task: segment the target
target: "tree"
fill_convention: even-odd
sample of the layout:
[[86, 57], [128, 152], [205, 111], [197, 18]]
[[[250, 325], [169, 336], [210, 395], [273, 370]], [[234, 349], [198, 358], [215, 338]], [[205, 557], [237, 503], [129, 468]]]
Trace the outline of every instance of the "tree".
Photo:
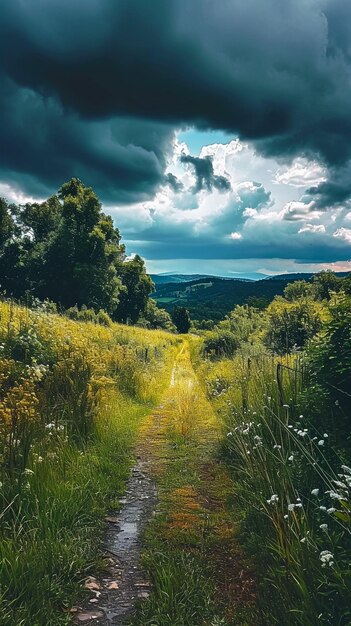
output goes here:
[[179, 333], [184, 334], [189, 332], [191, 325], [191, 321], [190, 317], [189, 312], [185, 307], [176, 306], [173, 310], [172, 315], [171, 313], [172, 320], [177, 329]]
[[235, 335], [236, 338], [239, 343], [248, 341], [250, 336], [263, 328], [266, 318], [265, 314], [259, 311], [255, 308], [246, 304], [244, 305], [237, 305], [222, 322], [219, 323], [218, 327], [224, 330], [228, 330]]
[[22, 228], [23, 234], [29, 234], [34, 244], [38, 244], [42, 242], [46, 242], [51, 235], [57, 231], [62, 215], [62, 206], [58, 197], [54, 195], [44, 202], [40, 203], [28, 203], [17, 209], [17, 214], [18, 222]]
[[28, 283], [26, 268], [26, 262], [28, 258], [28, 242], [22, 239], [19, 227], [15, 223], [14, 218], [17, 208], [15, 205], [9, 205], [6, 200], [1, 198], [0, 201], [0, 289], [10, 295], [16, 297], [20, 297], [25, 293]]
[[311, 283], [304, 280], [298, 280], [288, 284], [284, 290], [284, 295], [287, 301], [291, 302], [300, 298], [306, 297], [310, 297], [315, 298], [318, 294], [318, 287], [316, 282]]
[[0, 198], [0, 256], [5, 245], [11, 238], [15, 230], [15, 226], [14, 221], [10, 212], [10, 208], [8, 204], [4, 198]]
[[170, 314], [163, 308], [159, 308], [154, 300], [149, 298], [146, 307], [146, 309], [142, 317], [138, 320], [138, 324], [146, 328], [155, 329], [161, 329], [173, 332], [177, 329], [176, 328], [172, 321]]
[[223, 357], [227, 357], [229, 358], [233, 356], [240, 345], [240, 341], [238, 339], [230, 330], [217, 326], [213, 331], [207, 333], [203, 343], [203, 353], [207, 356], [214, 356], [218, 358]]
[[118, 305], [113, 315], [114, 319], [123, 323], [131, 322], [136, 323], [141, 315], [145, 314], [149, 296], [154, 289], [154, 285], [150, 277], [146, 273], [144, 261], [138, 254], [133, 258], [120, 265], [120, 275], [123, 286], [120, 293]]
[[317, 273], [313, 278], [313, 283], [316, 287], [319, 298], [322, 299], [330, 300], [332, 292], [337, 292], [341, 290], [342, 284], [342, 280], [337, 277], [332, 271], [327, 270]]
[[85, 187], [79, 179], [74, 178], [60, 188], [58, 196], [62, 204], [62, 215], [55, 233], [48, 243], [48, 247], [45, 253], [45, 296], [67, 307], [77, 304], [79, 306], [85, 305], [97, 311], [102, 308], [112, 315], [117, 306], [121, 285], [118, 271], [124, 258], [124, 246], [120, 245], [120, 235], [118, 229], [114, 228], [112, 218], [102, 212], [100, 202], [91, 188]]
[[325, 316], [325, 310], [322, 303], [309, 299], [301, 299], [293, 302], [289, 302], [278, 295], [269, 306], [267, 310], [268, 316], [268, 327], [264, 339], [266, 345], [279, 354], [289, 353], [294, 349], [299, 349], [305, 347], [310, 339], [314, 337], [322, 327]]
[[[19, 298], [38, 297], [42, 300], [49, 299], [66, 309], [72, 307], [86, 307], [97, 313], [102, 309], [116, 320], [135, 323], [146, 312], [149, 296], [155, 287], [146, 272], [143, 260], [138, 256], [126, 261], [124, 247], [120, 242], [120, 234], [111, 217], [103, 213], [101, 205], [93, 190], [74, 177], [61, 187], [58, 194], [41, 203], [28, 203], [23, 206], [8, 205], [5, 200], [0, 200], [0, 287], [10, 295]], [[163, 313], [164, 320], [157, 323], [170, 323]]]

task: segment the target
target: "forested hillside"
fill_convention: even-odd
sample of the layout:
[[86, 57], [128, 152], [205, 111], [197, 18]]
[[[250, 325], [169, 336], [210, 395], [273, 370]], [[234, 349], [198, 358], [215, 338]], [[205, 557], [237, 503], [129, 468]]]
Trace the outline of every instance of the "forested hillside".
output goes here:
[[[313, 280], [314, 275], [297, 275], [291, 274], [286, 276], [281, 275], [276, 277], [272, 277], [257, 281], [215, 277], [205, 277], [187, 282], [177, 283], [156, 283], [154, 298], [160, 306], [171, 312], [175, 305], [186, 307], [189, 311], [191, 318], [197, 322], [212, 320], [219, 323], [236, 305], [248, 304], [257, 308], [264, 309], [273, 299], [277, 295], [282, 295], [286, 286], [291, 282], [298, 280]], [[345, 274], [338, 274], [334, 276], [341, 278]]]

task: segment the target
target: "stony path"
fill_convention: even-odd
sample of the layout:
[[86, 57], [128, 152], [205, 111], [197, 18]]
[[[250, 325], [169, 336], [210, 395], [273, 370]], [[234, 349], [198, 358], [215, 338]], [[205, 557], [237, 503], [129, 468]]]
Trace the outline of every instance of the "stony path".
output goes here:
[[[121, 508], [117, 513], [112, 512], [106, 519], [106, 528], [104, 540], [103, 552], [107, 559], [108, 567], [105, 576], [87, 578], [86, 584], [91, 596], [74, 614], [74, 623], [101, 626], [121, 626], [126, 623], [138, 600], [147, 598], [149, 594], [149, 583], [145, 578], [140, 567], [141, 541], [147, 523], [153, 517], [157, 501], [157, 491], [151, 470], [162, 446], [159, 424], [162, 418], [162, 404], [147, 420], [143, 427], [135, 453], [136, 461], [132, 468], [127, 482], [125, 496], [120, 500]], [[173, 368], [170, 385], [174, 385], [175, 368]]]

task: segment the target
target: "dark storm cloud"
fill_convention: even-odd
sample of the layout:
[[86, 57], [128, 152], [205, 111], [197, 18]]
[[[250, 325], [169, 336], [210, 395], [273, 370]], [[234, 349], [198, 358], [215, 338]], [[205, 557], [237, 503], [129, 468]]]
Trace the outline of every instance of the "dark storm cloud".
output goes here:
[[[183, 241], [182, 258], [189, 259], [209, 259], [248, 259], [252, 258], [261, 259], [294, 259], [301, 263], [328, 263], [338, 261], [348, 261], [350, 257], [350, 245], [346, 242], [321, 236], [319, 242], [314, 242], [311, 246], [311, 241], [301, 236], [299, 238], [290, 236], [280, 236], [280, 241], [261, 237], [239, 240], [231, 242], [225, 242], [207, 238], [206, 242], [194, 239]], [[148, 259], [174, 259], [179, 258], [179, 240], [170, 240], [166, 243], [162, 241], [142, 241], [138, 239], [137, 244], [141, 254]], [[135, 242], [131, 239], [125, 241], [131, 250], [135, 247]]]
[[64, 112], [61, 105], [53, 98], [46, 98], [27, 88], [19, 88], [7, 79], [3, 83], [0, 95], [0, 133], [1, 137], [0, 168], [1, 177], [16, 187], [18, 185], [34, 196], [44, 196], [53, 192], [66, 180], [76, 175], [97, 191], [106, 202], [120, 201], [124, 202], [142, 200], [150, 196], [157, 185], [163, 182], [163, 173], [167, 149], [174, 132], [168, 125], [151, 121], [116, 119], [89, 121], [79, 118], [76, 114]]
[[319, 185], [307, 189], [305, 197], [308, 201], [313, 199], [316, 207], [320, 209], [324, 209], [327, 207], [341, 205], [351, 197], [351, 162], [347, 166], [336, 168], [331, 168], [329, 175], [329, 179], [320, 183]]
[[190, 164], [194, 167], [196, 178], [196, 183], [193, 191], [196, 193], [204, 189], [210, 191], [214, 188], [220, 191], [227, 191], [231, 189], [231, 186], [229, 180], [223, 176], [214, 174], [212, 159], [208, 156], [203, 158], [183, 154], [180, 158], [180, 162], [186, 164]]
[[169, 172], [169, 173], [166, 174], [165, 179], [165, 183], [169, 185], [173, 190], [175, 193], [179, 192], [183, 189], [183, 185], [181, 181], [173, 174]]
[[[194, 124], [202, 128], [219, 128], [253, 140], [262, 153], [287, 159], [298, 154], [320, 156], [332, 169], [344, 164], [351, 158], [351, 60], [350, 43], [351, 3], [347, 0], [194, 0], [50, 0], [31, 0], [1, 0], [0, 73], [18, 87], [11, 100], [2, 104], [0, 134], [5, 136], [9, 157], [3, 165], [14, 177], [25, 174], [38, 184], [50, 187], [58, 181], [57, 166], [63, 175], [80, 172], [100, 188], [110, 190], [110, 197], [132, 198], [135, 183], [135, 199], [151, 193], [163, 179], [165, 159], [165, 139], [170, 137], [169, 125]], [[140, 121], [138, 136], [130, 140], [124, 133], [123, 116], [128, 127], [130, 116], [149, 121], [146, 128]], [[30, 122], [25, 94], [37, 94], [38, 104], [28, 103], [42, 114]], [[97, 138], [98, 119], [101, 124], [103, 142]], [[57, 140], [55, 145], [50, 142], [52, 133]], [[23, 150], [18, 163], [15, 153]], [[54, 115], [52, 108], [64, 107]], [[15, 121], [6, 107], [12, 109]], [[115, 133], [110, 127], [114, 119]]]

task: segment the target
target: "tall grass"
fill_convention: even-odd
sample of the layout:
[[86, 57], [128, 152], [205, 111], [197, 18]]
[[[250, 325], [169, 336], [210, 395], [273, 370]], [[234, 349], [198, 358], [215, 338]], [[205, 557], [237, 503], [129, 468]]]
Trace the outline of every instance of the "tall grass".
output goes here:
[[346, 626], [351, 623], [350, 599], [351, 595], [350, 558], [351, 507], [350, 503], [351, 471], [331, 448], [328, 432], [320, 432], [311, 422], [303, 407], [304, 371], [303, 357], [293, 356], [279, 358], [262, 355], [247, 357], [238, 355], [232, 359], [212, 362], [206, 361], [199, 366], [200, 377], [206, 381], [207, 393], [218, 413], [223, 417], [225, 428], [223, 451], [232, 471], [235, 508], [241, 510], [242, 538], [255, 556], [262, 583], [262, 612], [268, 624], [312, 626], [319, 624]]
[[133, 445], [141, 418], [155, 402], [169, 379], [172, 347], [178, 341], [169, 334], [115, 325], [104, 327], [88, 323], [78, 323], [59, 316], [18, 307], [6, 301], [0, 304], [0, 520], [0, 625], [15, 626], [33, 624], [40, 626], [70, 623], [69, 606], [80, 591], [80, 583], [97, 559], [103, 513], [113, 504], [121, 493], [131, 460]]

